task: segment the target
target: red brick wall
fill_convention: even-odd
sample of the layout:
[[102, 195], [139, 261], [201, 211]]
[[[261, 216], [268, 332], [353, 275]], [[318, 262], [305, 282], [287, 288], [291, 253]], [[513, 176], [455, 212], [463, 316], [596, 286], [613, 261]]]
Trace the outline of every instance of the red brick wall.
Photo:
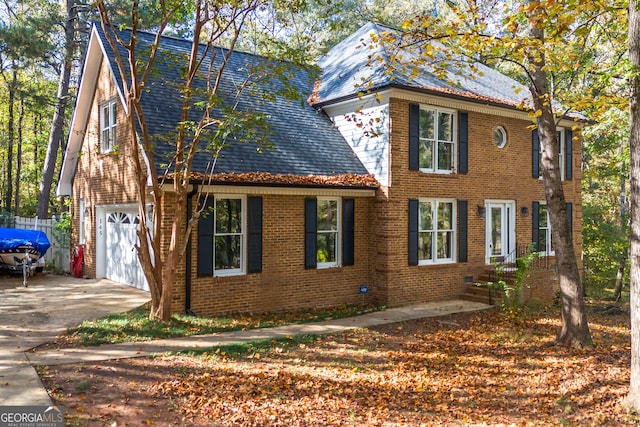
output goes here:
[[[454, 297], [464, 291], [464, 276], [477, 276], [485, 266], [485, 219], [477, 214], [477, 206], [484, 206], [486, 199], [514, 200], [516, 204], [516, 239], [518, 245], [528, 245], [532, 239], [532, 202], [545, 200], [542, 181], [532, 177], [532, 158], [530, 121], [473, 112], [468, 113], [469, 146], [468, 153], [469, 169], [467, 174], [430, 174], [408, 170], [408, 121], [409, 101], [392, 98], [390, 102], [391, 130], [390, 141], [391, 170], [388, 197], [380, 191], [376, 205], [385, 207], [376, 211], [376, 222], [381, 225], [376, 233], [377, 248], [375, 257], [376, 271], [381, 273], [376, 282], [387, 294], [389, 307]], [[408, 266], [408, 199], [445, 198], [468, 201], [468, 262], [425, 266]], [[573, 203], [573, 230], [581, 230], [580, 166], [581, 146], [575, 142], [573, 151], [574, 179], [564, 183], [566, 200]], [[508, 133], [508, 144], [503, 148], [498, 148], [493, 141], [493, 128], [502, 125]], [[574, 242], [579, 260], [582, 242], [580, 232], [574, 232]], [[529, 209], [528, 217], [520, 214], [521, 205]]]
[[[358, 291], [361, 284], [370, 285], [372, 277], [369, 260], [369, 239], [370, 209], [373, 198], [355, 198], [355, 265], [321, 269], [304, 269], [304, 196], [276, 195], [263, 195], [263, 272], [229, 277], [197, 277], [197, 229], [193, 232], [191, 277], [192, 281], [191, 309], [198, 314], [207, 314], [231, 312], [257, 312], [290, 310], [314, 307], [327, 307], [345, 304], [357, 304], [363, 301]], [[185, 306], [185, 288], [178, 284], [174, 289], [173, 310], [183, 311]], [[380, 297], [372, 290], [366, 301], [371, 302]]]

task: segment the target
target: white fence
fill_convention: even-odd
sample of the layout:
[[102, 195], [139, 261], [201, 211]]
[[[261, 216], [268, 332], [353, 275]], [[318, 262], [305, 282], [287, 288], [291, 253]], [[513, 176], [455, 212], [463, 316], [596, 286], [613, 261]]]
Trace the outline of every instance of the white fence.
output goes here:
[[37, 229], [45, 232], [51, 244], [50, 248], [44, 256], [46, 268], [59, 272], [63, 271], [66, 272], [70, 271], [70, 237], [64, 234], [60, 231], [54, 229], [57, 223], [56, 219], [48, 219], [44, 220], [40, 219], [19, 217], [15, 216], [15, 228], [30, 229], [30, 230]]

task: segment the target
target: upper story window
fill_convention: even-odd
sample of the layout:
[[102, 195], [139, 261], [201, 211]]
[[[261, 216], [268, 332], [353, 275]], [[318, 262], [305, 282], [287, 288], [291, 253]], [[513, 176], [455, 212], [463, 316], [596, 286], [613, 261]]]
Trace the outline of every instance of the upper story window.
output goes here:
[[507, 142], [507, 134], [505, 128], [501, 126], [498, 126], [494, 128], [493, 134], [494, 142], [498, 148], [502, 148], [506, 146]]
[[455, 116], [452, 111], [441, 110], [424, 106], [420, 106], [419, 133], [419, 169], [426, 172], [430, 172], [451, 173], [454, 167], [454, 159], [455, 143], [454, 145]]
[[214, 275], [221, 275], [244, 274], [244, 248], [245, 242], [244, 207], [244, 201], [243, 197], [215, 197], [214, 202]]
[[559, 161], [561, 176], [561, 180], [565, 180], [566, 169], [565, 154], [565, 134], [564, 129], [558, 128], [556, 132], [556, 136], [559, 147]]
[[409, 104], [409, 170], [431, 173], [451, 174], [453, 173], [464, 174], [468, 173], [468, 144], [469, 140], [468, 125], [469, 117], [467, 112], [450, 110], [423, 105]]
[[116, 100], [114, 99], [100, 105], [100, 149], [101, 153], [106, 153], [112, 151], [116, 145], [116, 127], [117, 119]]
[[[573, 134], [571, 129], [566, 129], [558, 127], [556, 132], [556, 136], [558, 145], [558, 157], [561, 180], [571, 180], [573, 172], [572, 147]], [[532, 141], [533, 145], [532, 149], [533, 153], [533, 177], [538, 178], [542, 178], [542, 159], [544, 152], [540, 144], [538, 131], [537, 129], [532, 132]]]

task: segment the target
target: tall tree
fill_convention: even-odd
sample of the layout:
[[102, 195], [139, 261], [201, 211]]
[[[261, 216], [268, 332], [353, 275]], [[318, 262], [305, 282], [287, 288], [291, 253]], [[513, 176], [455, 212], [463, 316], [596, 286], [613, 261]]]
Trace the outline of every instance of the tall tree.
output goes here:
[[631, 342], [631, 354], [630, 387], [629, 394], [626, 400], [626, 405], [640, 413], [640, 5], [637, 0], [630, 0], [628, 12], [628, 41], [631, 72], [629, 77], [631, 90], [630, 99], [630, 136], [629, 140], [630, 152], [631, 214], [630, 275]]
[[539, 3], [529, 2], [529, 7], [526, 14], [531, 44], [525, 53], [528, 63], [529, 87], [533, 100], [542, 155], [542, 173], [547, 204], [554, 238], [555, 252], [560, 280], [562, 328], [556, 339], [559, 343], [579, 347], [592, 347], [592, 338], [588, 327], [584, 302], [584, 288], [579, 273], [572, 235], [566, 210], [566, 205], [559, 163], [559, 143], [556, 136], [556, 116], [552, 106], [553, 94], [550, 87], [550, 78], [545, 51], [534, 47], [538, 45], [544, 46], [560, 40], [549, 39], [545, 31], [549, 27], [548, 10]]
[[[198, 151], [210, 152], [213, 166], [217, 154], [227, 143], [227, 137], [245, 141], [263, 139], [267, 136], [253, 130], [265, 128], [261, 117], [237, 109], [238, 101], [245, 91], [258, 99], [261, 94], [255, 84], [260, 80], [275, 78], [282, 84], [282, 91], [290, 95], [293, 88], [287, 84], [287, 64], [283, 63], [282, 68], [249, 68], [245, 82], [236, 82], [234, 93], [225, 94], [221, 84], [230, 57], [238, 44], [246, 24], [251, 20], [274, 15], [274, 8], [297, 8], [300, 1], [234, 0], [223, 2], [199, 0], [192, 3], [177, 1], [161, 1], [154, 10], [155, 24], [151, 26], [141, 19], [141, 3], [135, 1], [126, 15], [130, 18], [128, 33], [121, 33], [112, 19], [112, 14], [103, 0], [97, 2], [104, 32], [113, 51], [127, 104], [126, 120], [129, 131], [127, 141], [123, 142], [135, 174], [140, 219], [138, 255], [150, 289], [152, 303], [150, 317], [165, 320], [170, 319], [172, 292], [177, 268], [186, 248], [186, 243], [192, 227], [198, 219], [200, 212], [187, 212], [187, 203], [190, 196], [193, 159]], [[154, 142], [147, 125], [143, 105], [150, 79], [154, 77], [154, 67], [159, 55], [169, 53], [162, 51], [161, 36], [171, 27], [187, 27], [192, 41], [189, 58], [176, 58], [184, 65], [181, 80], [169, 83], [182, 93], [181, 119], [175, 131], [162, 137], [171, 139], [172, 153], [171, 166], [163, 172], [157, 169], [154, 160], [145, 165], [142, 158], [154, 159]], [[163, 181], [170, 183], [175, 206], [171, 219], [164, 220], [162, 209], [166, 194]], [[139, 29], [144, 26], [153, 28], [154, 42], [140, 46]], [[150, 200], [156, 207], [149, 222], [146, 210]], [[164, 234], [167, 220], [171, 223], [169, 237]], [[168, 248], [162, 248], [161, 243], [168, 240]], [[201, 200], [198, 193], [194, 200]], [[263, 92], [262, 96], [274, 96]], [[225, 50], [217, 49], [224, 44]]]
[[71, 74], [74, 62], [74, 55], [77, 47], [76, 36], [76, 28], [78, 20], [78, 13], [75, 0], [66, 0], [66, 10], [64, 22], [64, 53], [59, 76], [58, 89], [55, 107], [45, 159], [39, 193], [37, 210], [36, 214], [38, 218], [48, 218], [50, 197], [59, 150], [64, 134], [65, 112], [70, 100], [69, 95], [69, 89]]
[[0, 39], [0, 74], [9, 94], [8, 103], [9, 113], [7, 117], [8, 123], [8, 136], [6, 182], [4, 201], [4, 207], [7, 211], [12, 210], [14, 195], [14, 187], [12, 183], [14, 169], [13, 162], [14, 158], [15, 118], [15, 107], [16, 97], [27, 79], [20, 79], [21, 73], [28, 73], [32, 67], [40, 65], [51, 65], [52, 53], [55, 49], [52, 36], [56, 32], [52, 29], [57, 19], [57, 8], [53, 6], [52, 2], [44, 1], [35, 2], [29, 1], [16, 2], [10, 1], [1, 2]]
[[472, 72], [477, 72], [476, 63], [483, 62], [493, 66], [504, 65], [529, 89], [529, 102], [521, 106], [531, 112], [531, 117], [539, 134], [542, 176], [552, 231], [560, 284], [562, 327], [556, 338], [556, 342], [570, 346], [590, 348], [593, 344], [587, 321], [583, 295], [584, 287], [580, 277], [572, 235], [568, 220], [559, 160], [559, 142], [556, 138], [556, 124], [563, 119], [575, 119], [581, 116], [578, 112], [595, 99], [594, 93], [580, 92], [581, 100], [574, 95], [577, 82], [589, 81], [592, 86], [602, 87], [592, 76], [598, 72], [597, 45], [604, 39], [606, 32], [619, 27], [620, 12], [625, 9], [617, 3], [586, 0], [542, 0], [508, 1], [497, 0], [488, 2], [446, 2], [437, 12], [406, 20], [402, 25], [403, 32], [391, 32], [379, 41], [389, 47], [389, 56], [404, 73], [417, 72], [417, 68], [427, 66], [445, 78], [450, 78], [445, 69], [453, 62]]

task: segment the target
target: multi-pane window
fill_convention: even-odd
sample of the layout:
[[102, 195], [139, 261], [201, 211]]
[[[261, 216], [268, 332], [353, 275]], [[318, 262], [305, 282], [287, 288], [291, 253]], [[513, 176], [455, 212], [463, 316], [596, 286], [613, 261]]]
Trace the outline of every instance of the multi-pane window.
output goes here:
[[454, 230], [455, 218], [454, 202], [446, 200], [424, 199], [420, 199], [418, 207], [418, 260], [420, 264], [443, 262], [450, 262], [454, 261], [455, 229]]
[[338, 199], [330, 199], [318, 198], [316, 215], [317, 219], [316, 250], [316, 259], [318, 267], [329, 267], [338, 265], [340, 245], [339, 242], [340, 227], [339, 208], [340, 204]]
[[543, 204], [539, 204], [538, 229], [538, 251], [544, 255], [553, 255], [554, 253], [552, 239], [551, 227], [551, 223], [549, 217], [547, 206]]
[[[558, 156], [561, 179], [564, 180], [565, 178], [566, 163], [565, 156], [565, 131], [561, 128], [557, 128], [556, 135], [558, 146]], [[541, 146], [540, 149], [540, 153], [538, 161], [539, 165], [539, 169], [540, 173], [539, 178], [542, 179], [542, 163], [543, 151]]]
[[116, 100], [111, 100], [100, 105], [100, 149], [103, 154], [111, 151], [116, 147], [116, 124], [117, 120], [116, 107]]
[[419, 169], [431, 172], [451, 172], [454, 167], [454, 154], [455, 148], [454, 141], [454, 137], [455, 116], [453, 112], [441, 110], [420, 106], [419, 139]]
[[244, 206], [244, 200], [240, 197], [229, 197], [227, 198], [215, 198], [214, 205], [214, 275], [221, 275], [242, 274], [244, 271], [244, 249], [245, 229], [243, 212]]

